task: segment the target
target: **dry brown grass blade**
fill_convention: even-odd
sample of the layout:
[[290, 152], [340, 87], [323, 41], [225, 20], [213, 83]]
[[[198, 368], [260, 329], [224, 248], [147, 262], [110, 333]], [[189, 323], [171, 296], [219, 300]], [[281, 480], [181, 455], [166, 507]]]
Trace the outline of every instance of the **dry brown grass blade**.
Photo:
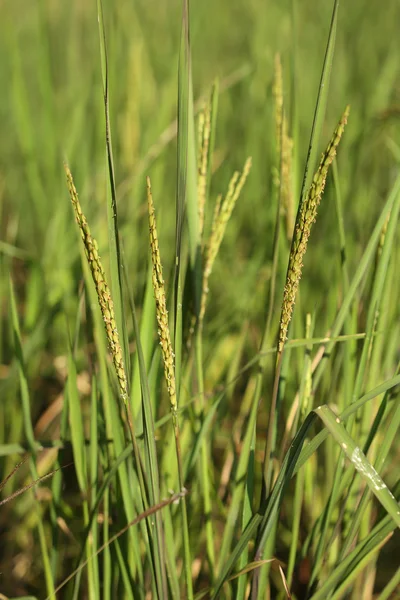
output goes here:
[[23, 465], [27, 460], [29, 457], [29, 455], [26, 455], [13, 469], [7, 476], [4, 480], [0, 482], [0, 492], [6, 484]]
[[[0, 501], [0, 506], [4, 505], [30, 489], [34, 487], [39, 483], [49, 478], [62, 469], [70, 466], [74, 463], [69, 463], [49, 472], [45, 475], [38, 478], [29, 484], [24, 486], [6, 498]], [[30, 456], [26, 456], [12, 471], [6, 478], [6, 479], [2, 481], [0, 485], [0, 490], [7, 482], [26, 461]]]

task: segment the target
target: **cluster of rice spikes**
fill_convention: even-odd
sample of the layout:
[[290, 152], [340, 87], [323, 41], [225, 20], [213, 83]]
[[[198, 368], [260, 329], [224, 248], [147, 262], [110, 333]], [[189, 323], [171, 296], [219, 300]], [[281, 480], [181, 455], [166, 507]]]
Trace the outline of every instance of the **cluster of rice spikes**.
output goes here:
[[299, 206], [291, 248], [282, 305], [278, 339], [278, 353], [282, 354], [287, 337], [287, 333], [294, 307], [298, 288], [302, 272], [303, 260], [307, 247], [312, 225], [315, 221], [318, 207], [323, 193], [329, 168], [334, 158], [346, 124], [349, 113], [349, 106], [347, 106], [321, 159], [320, 163], [309, 190]]
[[171, 410], [175, 420], [177, 412], [177, 405], [174, 358], [168, 321], [168, 314], [166, 306], [166, 297], [159, 248], [154, 207], [152, 195], [150, 178], [148, 176], [147, 181], [147, 192], [149, 219], [150, 242], [152, 262], [153, 267], [152, 272], [152, 282], [156, 304], [156, 313], [158, 325], [158, 333], [162, 352], [164, 367], [164, 372], [167, 385]]
[[288, 124], [284, 109], [282, 68], [280, 55], [276, 53], [275, 60], [275, 70], [273, 92], [275, 103], [275, 130], [277, 155], [279, 159], [279, 166], [275, 171], [274, 183], [280, 191], [280, 199], [282, 212], [285, 218], [287, 238], [290, 240], [292, 234], [294, 222], [294, 204], [292, 174], [292, 163], [293, 141], [288, 132]]
[[100, 307], [103, 319], [114, 366], [118, 380], [120, 395], [127, 409], [128, 404], [128, 386], [121, 345], [116, 323], [113, 301], [98, 251], [98, 246], [96, 241], [92, 236], [85, 215], [83, 214], [71, 172], [66, 163], [64, 166], [67, 178], [68, 187], [76, 219], [83, 241], [86, 256], [95, 286]]
[[205, 208], [207, 189], [207, 180], [209, 168], [209, 151], [211, 131], [211, 102], [209, 99], [204, 105], [199, 115], [198, 128], [198, 168], [197, 191], [199, 226], [200, 237], [202, 236], [204, 229]]
[[236, 171], [231, 178], [225, 198], [223, 200], [221, 195], [218, 196], [216, 201], [213, 218], [210, 237], [204, 252], [204, 267], [200, 308], [199, 317], [199, 327], [201, 327], [203, 322], [209, 288], [208, 284], [215, 260], [222, 242], [228, 222], [245, 183], [251, 168], [251, 156], [246, 161], [242, 173]]

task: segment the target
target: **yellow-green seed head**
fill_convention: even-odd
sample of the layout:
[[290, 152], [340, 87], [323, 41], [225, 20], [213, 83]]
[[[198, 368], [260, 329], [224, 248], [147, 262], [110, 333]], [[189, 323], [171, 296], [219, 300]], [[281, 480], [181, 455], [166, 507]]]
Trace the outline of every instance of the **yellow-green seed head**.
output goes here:
[[205, 252], [205, 256], [202, 289], [202, 294], [200, 306], [199, 321], [201, 327], [205, 312], [207, 296], [209, 289], [208, 284], [214, 263], [224, 236], [227, 224], [242, 190], [251, 168], [251, 158], [249, 157], [245, 163], [242, 173], [235, 172], [230, 180], [227, 193], [223, 201], [222, 196], [218, 196], [215, 207], [212, 224], [211, 234]]
[[154, 206], [152, 197], [150, 177], [147, 177], [147, 191], [149, 220], [150, 242], [153, 269], [152, 272], [152, 281], [156, 306], [156, 313], [158, 325], [158, 330], [164, 365], [164, 373], [167, 385], [170, 401], [171, 410], [175, 413], [177, 409], [176, 387], [175, 378], [174, 358], [171, 341], [168, 319], [168, 313], [166, 307], [166, 300], [164, 283], [159, 249]]
[[65, 164], [64, 166], [70, 195], [75, 215], [81, 234], [84, 245], [85, 252], [97, 293], [98, 300], [102, 314], [108, 341], [110, 348], [114, 366], [117, 376], [120, 390], [120, 394], [125, 404], [127, 403], [127, 397], [128, 391], [127, 380], [124, 366], [122, 350], [116, 325], [113, 303], [108, 285], [106, 281], [105, 272], [98, 251], [98, 246], [96, 241], [91, 235], [87, 221], [82, 211], [77, 193], [69, 167]]
[[289, 324], [293, 311], [300, 279], [302, 274], [303, 260], [311, 230], [312, 225], [315, 221], [318, 208], [325, 185], [327, 174], [334, 157], [346, 124], [350, 107], [346, 107], [345, 111], [322, 157], [317, 171], [314, 176], [309, 192], [299, 208], [292, 243], [282, 305], [278, 343], [278, 352], [282, 353], [285, 343]]

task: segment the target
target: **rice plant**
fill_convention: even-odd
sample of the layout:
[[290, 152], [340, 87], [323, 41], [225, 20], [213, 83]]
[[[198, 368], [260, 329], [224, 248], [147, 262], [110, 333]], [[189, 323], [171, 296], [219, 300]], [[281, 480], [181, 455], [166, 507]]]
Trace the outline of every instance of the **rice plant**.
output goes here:
[[4, 6], [0, 26], [3, 135], [0, 144], [0, 294], [1, 302], [0, 387], [0, 506], [1, 510], [0, 597], [35, 599], [199, 599], [386, 600], [399, 597], [400, 478], [398, 432], [400, 424], [399, 290], [400, 133], [398, 119], [397, 3], [389, 0], [385, 7], [318, 3], [253, 3], [204, 0], [200, 3], [117, 3], [102, 0], [92, 3], [50, 3]]

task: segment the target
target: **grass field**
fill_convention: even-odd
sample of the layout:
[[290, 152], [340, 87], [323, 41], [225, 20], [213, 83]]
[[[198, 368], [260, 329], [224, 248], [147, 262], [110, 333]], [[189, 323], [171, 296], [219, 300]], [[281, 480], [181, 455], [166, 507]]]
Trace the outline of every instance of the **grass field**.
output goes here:
[[1, 309], [0, 332], [0, 599], [201, 599], [385, 600], [400, 598], [400, 443], [400, 276], [399, 212], [400, 208], [400, 67], [398, 37], [400, 9], [397, 1], [369, 2], [266, 2], [259, 0], [204, 0], [187, 5], [187, 0], [88, 1], [4, 0], [0, 10], [0, 293]]

